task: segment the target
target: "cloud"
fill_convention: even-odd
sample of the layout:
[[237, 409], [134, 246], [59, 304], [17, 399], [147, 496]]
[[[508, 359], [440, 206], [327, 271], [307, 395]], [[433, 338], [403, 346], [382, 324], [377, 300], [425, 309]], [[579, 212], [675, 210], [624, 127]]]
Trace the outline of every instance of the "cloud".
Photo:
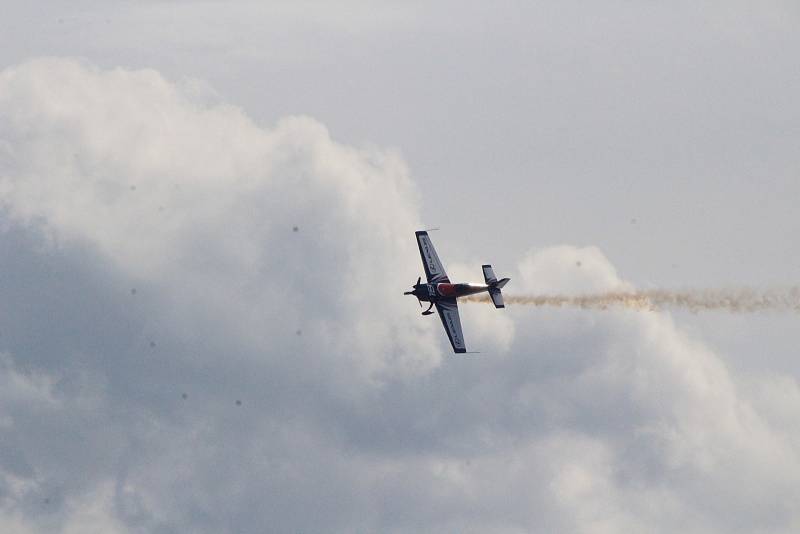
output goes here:
[[[154, 71], [105, 70], [73, 60], [41, 58], [0, 72], [0, 202], [2, 206], [0, 348], [6, 354], [0, 366], [0, 524], [22, 531], [237, 532], [241, 531], [534, 532], [794, 531], [798, 524], [797, 426], [789, 424], [800, 404], [793, 377], [738, 377], [713, 350], [687, 335], [666, 313], [598, 312], [464, 305], [462, 314], [468, 339], [489, 350], [476, 357], [453, 358], [436, 318], [420, 319], [416, 305], [402, 293], [421, 271], [412, 232], [418, 228], [418, 193], [400, 156], [394, 151], [351, 147], [334, 142], [323, 125], [307, 117], [288, 117], [269, 129], [253, 122], [240, 109], [197, 95], [196, 84], [175, 84]], [[598, 249], [563, 246], [530, 252], [521, 259], [507, 291], [582, 291], [630, 287]], [[480, 275], [476, 267], [452, 258], [454, 276]]]

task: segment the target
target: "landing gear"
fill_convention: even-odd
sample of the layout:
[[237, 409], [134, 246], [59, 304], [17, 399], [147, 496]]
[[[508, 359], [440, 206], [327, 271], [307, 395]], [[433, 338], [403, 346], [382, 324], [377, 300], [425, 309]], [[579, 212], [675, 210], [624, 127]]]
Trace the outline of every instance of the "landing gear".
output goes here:
[[432, 301], [428, 309], [422, 313], [423, 316], [430, 315], [433, 313], [431, 310], [433, 308], [434, 304]]

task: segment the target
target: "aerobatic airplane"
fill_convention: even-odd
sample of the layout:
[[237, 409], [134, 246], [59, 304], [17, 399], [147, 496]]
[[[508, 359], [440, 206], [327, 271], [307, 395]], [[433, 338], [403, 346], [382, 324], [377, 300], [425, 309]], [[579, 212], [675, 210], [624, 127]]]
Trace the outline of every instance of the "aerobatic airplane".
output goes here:
[[484, 292], [488, 292], [496, 308], [504, 308], [501, 290], [510, 279], [506, 278], [497, 281], [491, 265], [482, 265], [485, 284], [462, 283], [455, 284], [451, 283], [438, 257], [427, 231], [416, 231], [416, 237], [427, 280], [426, 284], [421, 284], [421, 276], [413, 287], [413, 291], [405, 292], [404, 295], [413, 295], [417, 297], [422, 308], [422, 301], [430, 302], [430, 306], [421, 315], [428, 315], [432, 314], [431, 308], [435, 305], [455, 353], [467, 353], [464, 342], [457, 304], [457, 298]]

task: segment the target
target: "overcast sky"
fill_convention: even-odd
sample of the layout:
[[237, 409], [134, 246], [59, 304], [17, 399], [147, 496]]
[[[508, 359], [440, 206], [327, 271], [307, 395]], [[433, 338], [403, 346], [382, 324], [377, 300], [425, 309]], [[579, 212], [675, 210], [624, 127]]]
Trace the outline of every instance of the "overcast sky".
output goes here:
[[800, 101], [800, 11], [794, 2], [497, 2], [221, 2], [5, 2], [0, 20], [0, 531], [17, 533], [464, 532], [742, 532], [791, 533], [800, 529], [800, 338], [797, 314], [730, 315], [714, 313], [555, 310], [463, 304], [461, 312], [467, 346], [483, 354], [454, 357], [436, 316], [426, 318], [404, 291], [423, 273], [412, 232], [427, 226], [452, 279], [481, 280], [480, 264], [492, 263], [511, 294], [599, 291], [624, 288], [751, 287], [794, 286], [800, 278]]

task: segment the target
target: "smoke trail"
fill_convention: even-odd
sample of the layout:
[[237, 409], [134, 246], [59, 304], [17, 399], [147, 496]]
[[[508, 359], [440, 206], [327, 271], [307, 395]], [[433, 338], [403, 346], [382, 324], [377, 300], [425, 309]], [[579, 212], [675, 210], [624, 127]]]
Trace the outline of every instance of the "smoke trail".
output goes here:
[[[761, 291], [747, 288], [730, 289], [682, 290], [650, 290], [618, 291], [579, 295], [503, 295], [506, 303], [541, 307], [546, 306], [604, 310], [616, 307], [653, 311], [665, 308], [675, 308], [686, 309], [693, 312], [718, 310], [739, 313], [751, 313], [763, 311], [783, 311], [800, 312], [800, 287], [781, 288]], [[473, 296], [458, 300], [469, 302], [489, 302], [488, 296]]]

